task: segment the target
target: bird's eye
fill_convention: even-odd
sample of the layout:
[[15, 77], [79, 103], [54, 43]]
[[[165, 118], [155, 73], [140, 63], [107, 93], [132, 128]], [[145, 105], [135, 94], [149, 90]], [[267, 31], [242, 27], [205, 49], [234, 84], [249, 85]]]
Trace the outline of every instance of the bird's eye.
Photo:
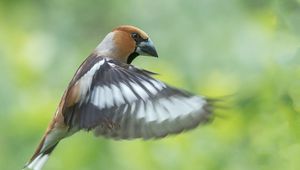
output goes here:
[[132, 33], [131, 35], [133, 39], [137, 41], [140, 37], [138, 33]]

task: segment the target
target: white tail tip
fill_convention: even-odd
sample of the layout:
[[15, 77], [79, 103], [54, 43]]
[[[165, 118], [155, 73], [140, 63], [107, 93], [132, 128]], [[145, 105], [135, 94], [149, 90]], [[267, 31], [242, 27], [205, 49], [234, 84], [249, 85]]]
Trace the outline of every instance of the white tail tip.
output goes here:
[[41, 170], [43, 166], [49, 157], [49, 155], [45, 154], [46, 155], [41, 154], [39, 155], [32, 161], [27, 165], [26, 164], [25, 169], [28, 168], [34, 170]]

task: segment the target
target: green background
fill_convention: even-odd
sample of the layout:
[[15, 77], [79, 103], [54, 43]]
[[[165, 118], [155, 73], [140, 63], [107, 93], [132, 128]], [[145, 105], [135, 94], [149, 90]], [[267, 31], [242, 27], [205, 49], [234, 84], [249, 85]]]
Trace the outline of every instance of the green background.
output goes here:
[[79, 65], [92, 51], [105, 35], [113, 28], [119, 25], [128, 24], [138, 26], [148, 33], [155, 44], [160, 58], [139, 57], [132, 64], [161, 74], [157, 78], [170, 84], [198, 94], [214, 97], [230, 95], [223, 104], [226, 108], [216, 110], [217, 117], [211, 124], [200, 127], [190, 132], [157, 140], [144, 141], [140, 140], [126, 141], [115, 141], [103, 138], [96, 138], [90, 133], [80, 132], [60, 143], [46, 164], [45, 170], [89, 170], [93, 169], [126, 170], [220, 170], [296, 170], [300, 169], [300, 65], [300, 0], [179, 0], [149, 1], [133, 0], [123, 1], [119, 0], [103, 1], [89, 0], [85, 1], [57, 0], [28, 1], [0, 0], [0, 7], [0, 166], [1, 170], [21, 169], [32, 154], [53, 114], [68, 83]]

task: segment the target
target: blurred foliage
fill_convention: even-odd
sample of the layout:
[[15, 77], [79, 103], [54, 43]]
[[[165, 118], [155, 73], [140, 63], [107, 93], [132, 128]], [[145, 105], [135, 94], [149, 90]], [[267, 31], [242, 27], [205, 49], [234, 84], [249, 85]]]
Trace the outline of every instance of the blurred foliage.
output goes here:
[[158, 49], [160, 59], [141, 57], [135, 60], [135, 65], [160, 73], [159, 78], [173, 85], [200, 94], [213, 97], [225, 96], [229, 94], [235, 94], [226, 100], [227, 109], [218, 109], [216, 119], [212, 124], [200, 127], [193, 131], [159, 140], [149, 141], [136, 140], [130, 141], [115, 141], [102, 138], [95, 138], [90, 134], [81, 132], [61, 142], [47, 163], [45, 169], [73, 169], [84, 170], [95, 169], [152, 170], [156, 169], [189, 170], [199, 169], [212, 170], [251, 170], [255, 169], [266, 170], [293, 170], [300, 169], [300, 113], [300, 52], [299, 48], [300, 28], [300, 0], [190, 0], [140, 1], [136, 0], [120, 1], [115, 0], [107, 1], [92, 0], [84, 1], [59, 0], [41, 1], [1, 0], [0, 5], [0, 109], [0, 127], [1, 131], [0, 144], [0, 169], [20, 169], [32, 154], [57, 105], [64, 90], [78, 66], [104, 36], [113, 28], [122, 24], [130, 24], [138, 26], [150, 34]]

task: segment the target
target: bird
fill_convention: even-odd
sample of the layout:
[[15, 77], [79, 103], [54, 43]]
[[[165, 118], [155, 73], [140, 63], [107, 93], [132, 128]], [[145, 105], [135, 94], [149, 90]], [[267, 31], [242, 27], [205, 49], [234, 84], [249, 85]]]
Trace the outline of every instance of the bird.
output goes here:
[[107, 138], [119, 140], [142, 139], [158, 139], [173, 134], [177, 134], [194, 128], [211, 120], [213, 116], [213, 108], [212, 100], [206, 97], [188, 92], [169, 85], [155, 78], [156, 73], [132, 65], [132, 61], [139, 56], [144, 56], [159, 57], [153, 42], [145, 32], [139, 28], [129, 25], [122, 25], [111, 30], [96, 47], [92, 53], [88, 56], [78, 68], [63, 94], [60, 102], [50, 123], [33, 155], [24, 167], [35, 170], [40, 170], [60, 141], [70, 136], [79, 131], [93, 132], [96, 137], [101, 136]]

